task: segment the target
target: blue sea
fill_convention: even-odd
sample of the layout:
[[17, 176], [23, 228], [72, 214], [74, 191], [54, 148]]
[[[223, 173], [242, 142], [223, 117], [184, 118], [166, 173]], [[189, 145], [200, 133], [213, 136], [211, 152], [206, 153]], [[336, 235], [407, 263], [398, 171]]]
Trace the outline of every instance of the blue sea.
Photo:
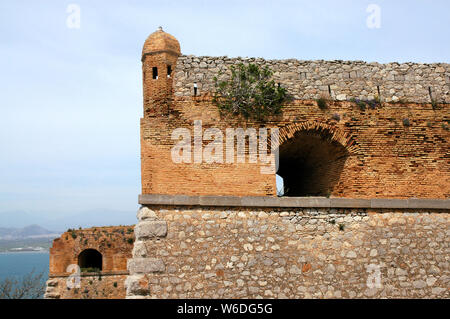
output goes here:
[[49, 252], [15, 252], [13, 253], [0, 253], [0, 281], [7, 277], [13, 277], [19, 279], [25, 275], [29, 273], [34, 269], [34, 274], [44, 272], [44, 280], [47, 280], [48, 276], [49, 264]]

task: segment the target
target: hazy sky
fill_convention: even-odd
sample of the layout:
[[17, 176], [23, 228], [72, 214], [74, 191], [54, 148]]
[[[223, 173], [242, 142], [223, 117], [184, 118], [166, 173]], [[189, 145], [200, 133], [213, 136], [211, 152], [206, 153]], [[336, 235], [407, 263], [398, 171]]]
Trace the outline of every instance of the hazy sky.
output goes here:
[[[140, 55], [145, 38], [161, 25], [179, 40], [183, 54], [208, 55], [253, 56], [268, 58], [331, 59], [379, 61], [449, 62], [450, 52], [450, 4], [447, 0], [387, 1], [198, 1], [120, 1], [0, 0], [0, 93], [0, 212], [20, 210], [38, 214], [61, 215], [87, 210], [106, 209], [135, 212], [137, 205], [137, 197], [140, 192], [139, 123], [142, 112], [141, 68]], [[68, 4], [77, 4], [80, 9], [80, 29], [70, 28], [66, 24]], [[368, 28], [366, 20], [373, 13], [366, 10], [371, 3], [380, 7], [380, 28]]]

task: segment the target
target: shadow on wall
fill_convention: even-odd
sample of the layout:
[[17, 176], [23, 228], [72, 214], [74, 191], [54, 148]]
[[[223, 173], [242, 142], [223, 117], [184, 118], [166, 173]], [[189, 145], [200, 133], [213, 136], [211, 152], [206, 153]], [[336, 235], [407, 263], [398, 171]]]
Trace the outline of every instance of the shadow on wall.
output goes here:
[[102, 269], [102, 254], [98, 251], [94, 249], [85, 249], [79, 254], [78, 259], [78, 264], [82, 272], [101, 271]]
[[312, 130], [298, 131], [294, 136], [280, 145], [279, 152], [279, 168], [277, 174], [283, 179], [284, 189], [278, 191], [279, 195], [288, 196], [329, 196], [338, 182], [346, 161], [349, 155], [348, 151], [339, 143], [332, 140], [329, 133]]

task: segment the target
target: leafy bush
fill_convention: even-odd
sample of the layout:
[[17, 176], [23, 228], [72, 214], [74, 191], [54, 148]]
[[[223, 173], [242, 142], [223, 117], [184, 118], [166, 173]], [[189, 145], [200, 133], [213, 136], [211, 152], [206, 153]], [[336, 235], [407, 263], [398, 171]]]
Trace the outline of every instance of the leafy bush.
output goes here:
[[374, 99], [368, 100], [364, 100], [352, 98], [350, 101], [354, 103], [359, 107], [361, 111], [365, 111], [367, 107], [371, 109], [376, 109], [376, 108], [381, 106], [381, 101], [379, 97], [377, 95]]
[[403, 120], [403, 124], [405, 127], [409, 127], [410, 126], [410, 122], [408, 118], [404, 118]]
[[241, 63], [236, 66], [230, 66], [231, 78], [220, 82], [217, 77], [214, 77], [215, 89], [213, 97], [213, 103], [218, 107], [221, 112], [226, 112], [235, 115], [241, 115], [248, 119], [264, 120], [267, 116], [280, 114], [284, 103], [291, 99], [286, 89], [277, 84], [271, 79], [273, 72], [267, 67], [261, 69], [257, 65], [253, 64], [245, 65]]
[[323, 110], [327, 109], [328, 105], [327, 104], [327, 99], [324, 97], [322, 96], [317, 99], [316, 100], [318, 107], [322, 110]]
[[354, 103], [359, 107], [361, 111], [364, 111], [366, 108], [366, 104], [363, 100], [352, 98], [350, 101]]
[[363, 101], [359, 100], [358, 99], [356, 103], [357, 105], [360, 109], [362, 111], [364, 111], [366, 108], [366, 103]]
[[340, 115], [336, 113], [335, 112], [332, 116], [332, 119], [338, 122], [340, 121]]
[[379, 106], [381, 106], [381, 104], [379, 100], [380, 99], [374, 98], [376, 99], [368, 100], [367, 99], [366, 103], [370, 109], [375, 109]]

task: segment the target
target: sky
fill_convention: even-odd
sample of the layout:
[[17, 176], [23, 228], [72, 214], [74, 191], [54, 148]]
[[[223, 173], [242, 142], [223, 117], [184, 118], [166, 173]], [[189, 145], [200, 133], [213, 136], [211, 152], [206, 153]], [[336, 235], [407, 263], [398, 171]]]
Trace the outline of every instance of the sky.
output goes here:
[[24, 224], [39, 217], [46, 220], [59, 220], [82, 213], [88, 219], [98, 212], [115, 215], [114, 222], [133, 222], [138, 205], [137, 199], [140, 189], [139, 119], [142, 115], [141, 49], [146, 37], [160, 26], [180, 40], [182, 54], [279, 59], [292, 58], [307, 60], [362, 60], [370, 62], [449, 62], [450, 2], [443, 0], [352, 1], [348, 0], [284, 1], [124, 1], [0, 0], [0, 227], [9, 225], [10, 215], [22, 218]]

